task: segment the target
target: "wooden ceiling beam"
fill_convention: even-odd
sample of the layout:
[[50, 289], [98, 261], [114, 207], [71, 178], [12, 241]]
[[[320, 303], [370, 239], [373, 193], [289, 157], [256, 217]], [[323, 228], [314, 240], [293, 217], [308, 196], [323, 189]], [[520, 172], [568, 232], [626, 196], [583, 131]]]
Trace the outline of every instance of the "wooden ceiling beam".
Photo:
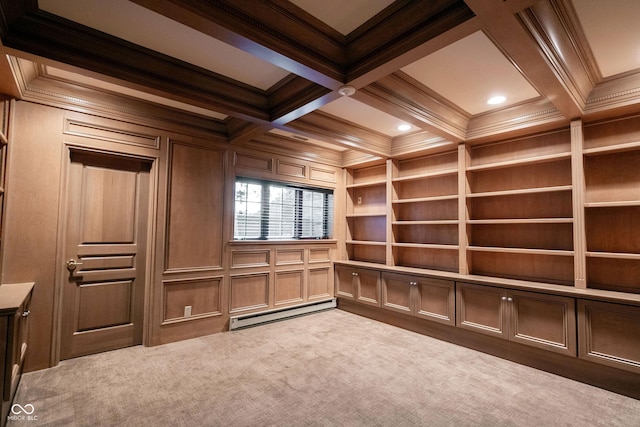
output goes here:
[[232, 1], [222, 0], [209, 1], [201, 0], [132, 0], [133, 2], [228, 44], [324, 87], [335, 89], [344, 83], [345, 66], [347, 59], [345, 55], [344, 36], [288, 1], [268, 1], [236, 0]]
[[396, 71], [399, 67], [396, 59], [447, 32], [463, 24], [475, 16], [463, 0], [400, 0], [395, 2], [382, 12], [348, 35], [347, 40], [347, 54], [348, 60], [345, 81], [353, 85], [358, 79], [360, 84], [367, 84], [374, 80], [363, 81], [362, 77], [368, 74], [378, 75], [377, 70], [381, 68], [389, 69], [385, 65], [393, 62]]
[[0, 0], [0, 13], [5, 16], [0, 25], [1, 41], [7, 48], [66, 64], [117, 79], [136, 89], [142, 88], [155, 94], [195, 105], [225, 114], [259, 122], [269, 122], [271, 118], [269, 100], [266, 92], [192, 65], [41, 11], [29, 1]]

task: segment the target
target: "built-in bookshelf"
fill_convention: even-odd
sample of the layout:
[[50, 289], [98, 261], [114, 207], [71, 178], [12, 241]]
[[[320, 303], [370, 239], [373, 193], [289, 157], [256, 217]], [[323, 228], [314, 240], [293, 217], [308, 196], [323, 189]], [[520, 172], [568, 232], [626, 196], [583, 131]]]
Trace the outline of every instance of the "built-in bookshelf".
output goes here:
[[588, 288], [640, 293], [640, 117], [636, 116], [607, 122], [584, 125], [584, 144], [583, 149], [585, 197], [584, 196], [586, 249], [586, 279]]
[[583, 124], [579, 121], [559, 130], [501, 141], [475, 145], [463, 144], [457, 150], [412, 158], [394, 159], [376, 165], [347, 170], [347, 252], [350, 260], [476, 275], [634, 293], [640, 293], [640, 115], [611, 121]]
[[476, 146], [467, 147], [468, 152], [466, 169], [467, 191], [466, 195], [467, 211], [467, 249], [468, 270], [470, 274], [493, 276], [570, 285], [574, 284], [574, 270], [571, 147], [570, 131], [566, 130], [517, 139]]
[[458, 168], [457, 151], [415, 158], [414, 159], [396, 160], [392, 163], [392, 232], [393, 241], [391, 242], [394, 265], [452, 271], [458, 272], [459, 267], [458, 222]]
[[386, 223], [387, 219], [386, 172], [386, 164], [382, 164], [356, 169], [348, 170], [346, 182], [347, 198], [346, 216], [347, 224], [347, 237], [346, 242], [349, 259], [383, 264], [386, 263]]

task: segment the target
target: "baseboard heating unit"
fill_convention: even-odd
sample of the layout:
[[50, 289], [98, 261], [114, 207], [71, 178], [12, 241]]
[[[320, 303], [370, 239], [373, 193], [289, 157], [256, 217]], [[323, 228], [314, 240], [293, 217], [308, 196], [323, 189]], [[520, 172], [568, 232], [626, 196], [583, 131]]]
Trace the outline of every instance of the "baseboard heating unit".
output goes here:
[[292, 317], [299, 316], [329, 309], [336, 308], [337, 306], [335, 297], [333, 299], [306, 304], [277, 309], [256, 313], [234, 316], [230, 317], [229, 330], [239, 329]]

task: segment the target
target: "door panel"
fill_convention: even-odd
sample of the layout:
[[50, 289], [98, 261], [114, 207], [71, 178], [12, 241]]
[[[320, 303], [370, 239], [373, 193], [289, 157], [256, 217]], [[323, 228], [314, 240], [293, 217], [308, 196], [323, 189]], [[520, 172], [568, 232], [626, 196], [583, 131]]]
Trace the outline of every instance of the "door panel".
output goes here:
[[506, 320], [506, 311], [505, 304], [507, 299], [505, 290], [498, 288], [470, 284], [458, 283], [457, 290], [458, 310], [456, 314], [456, 322], [459, 327], [490, 335], [497, 336], [507, 339], [508, 324]]
[[142, 343], [145, 275], [146, 263], [146, 232], [149, 204], [149, 177], [150, 163], [143, 160], [88, 152], [72, 151], [67, 182], [65, 251], [64, 260], [70, 262], [65, 274], [62, 302], [61, 358], [64, 359]]
[[336, 296], [349, 299], [355, 299], [356, 290], [355, 279], [356, 269], [343, 266], [335, 266], [335, 276]]
[[411, 295], [412, 293], [411, 277], [406, 275], [385, 273], [383, 276], [383, 282], [382, 303], [383, 307], [395, 311], [407, 313], [411, 313], [413, 312], [411, 300], [412, 301]]
[[577, 354], [576, 337], [575, 302], [574, 298], [551, 295], [546, 295], [528, 292], [509, 291], [511, 308], [511, 318], [510, 337], [512, 341], [534, 346], [574, 356]]
[[375, 270], [357, 269], [357, 300], [362, 303], [375, 306], [380, 306], [381, 285], [380, 282], [380, 272]]
[[417, 287], [418, 295], [416, 299], [416, 316], [451, 325], [455, 325], [455, 291], [454, 282], [450, 281], [416, 277], [415, 280]]
[[126, 325], [132, 322], [131, 315], [131, 300], [133, 281], [125, 281], [123, 282], [89, 283], [78, 286], [78, 324], [76, 328], [79, 331], [86, 331], [113, 326]]

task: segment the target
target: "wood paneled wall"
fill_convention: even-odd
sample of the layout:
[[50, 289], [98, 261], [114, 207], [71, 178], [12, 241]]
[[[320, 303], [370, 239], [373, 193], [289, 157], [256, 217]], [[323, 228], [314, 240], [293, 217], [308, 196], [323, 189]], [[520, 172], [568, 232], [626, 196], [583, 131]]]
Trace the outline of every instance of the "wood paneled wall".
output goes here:
[[[61, 299], [61, 283], [65, 273], [60, 240], [64, 233], [64, 191], [70, 147], [147, 159], [152, 163], [147, 273], [148, 279], [145, 295], [145, 345], [155, 345], [227, 330], [230, 316], [331, 298], [333, 294], [332, 261], [340, 255], [337, 240], [276, 243], [233, 241], [233, 182], [237, 175], [336, 189], [336, 200], [342, 196], [342, 171], [337, 167], [303, 157], [274, 155], [252, 148], [233, 147], [213, 134], [209, 139], [200, 131], [192, 135], [169, 124], [119, 115], [111, 117], [68, 110], [22, 101], [12, 103], [10, 140], [13, 146], [9, 159], [4, 244], [5, 254], [2, 260], [3, 283], [36, 281], [32, 306], [31, 349], [26, 362], [27, 372], [52, 366], [59, 360], [59, 310]], [[337, 237], [342, 234], [341, 221], [335, 221]], [[336, 218], [340, 218], [342, 208], [337, 206]]]

